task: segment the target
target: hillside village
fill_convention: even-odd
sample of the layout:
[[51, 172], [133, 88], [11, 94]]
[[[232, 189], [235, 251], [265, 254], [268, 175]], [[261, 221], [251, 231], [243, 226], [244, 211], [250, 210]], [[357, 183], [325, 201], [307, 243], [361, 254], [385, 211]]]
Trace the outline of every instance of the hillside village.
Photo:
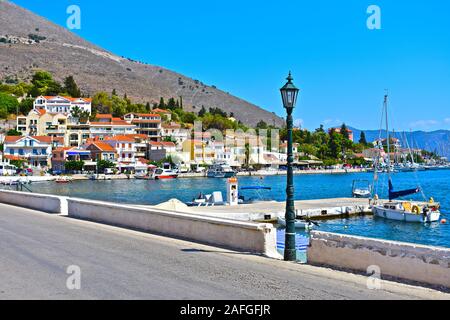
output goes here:
[[[236, 169], [278, 169], [284, 166], [287, 160], [286, 128], [278, 128], [261, 120], [255, 128], [250, 128], [219, 108], [202, 106], [197, 113], [183, 110], [183, 100], [171, 98], [166, 102], [162, 97], [159, 103], [135, 104], [125, 95], [120, 98], [114, 88], [111, 93], [100, 92], [90, 97], [84, 97], [73, 77], [68, 76], [61, 85], [46, 71], [37, 71], [30, 83], [0, 84], [0, 117], [14, 122], [14, 129], [5, 130], [1, 138], [2, 158], [21, 168], [32, 168], [36, 171], [59, 173], [103, 171], [110, 168], [119, 173], [146, 173], [148, 168], [168, 163], [185, 171], [197, 171], [220, 161]], [[322, 126], [313, 132], [299, 128], [293, 129], [295, 166], [300, 169], [314, 169], [326, 167], [367, 167], [379, 154], [379, 150], [366, 141], [363, 132], [355, 144], [352, 131], [344, 125], [326, 130]], [[416, 163], [437, 159], [436, 155], [420, 150], [413, 150]], [[399, 141], [395, 141], [400, 157], [408, 157], [409, 151], [401, 149]]]

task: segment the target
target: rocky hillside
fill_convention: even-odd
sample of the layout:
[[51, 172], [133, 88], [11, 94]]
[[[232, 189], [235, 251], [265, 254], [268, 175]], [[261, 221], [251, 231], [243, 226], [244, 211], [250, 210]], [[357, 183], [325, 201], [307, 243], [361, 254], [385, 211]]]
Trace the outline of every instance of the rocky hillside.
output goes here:
[[233, 112], [236, 118], [246, 124], [253, 125], [262, 120], [270, 124], [283, 125], [283, 120], [274, 114], [230, 94], [196, 80], [158, 66], [138, 62], [113, 54], [86, 41], [69, 31], [8, 1], [0, 1], [0, 80], [4, 81], [19, 80], [29, 81], [36, 69], [43, 69], [52, 73], [55, 79], [61, 81], [68, 75], [73, 75], [83, 92], [89, 94], [99, 91], [111, 92], [114, 87], [120, 95], [126, 93], [134, 102], [158, 102], [160, 98], [182, 97], [184, 106], [189, 111], [198, 112], [202, 106], [209, 107], [218, 107], [227, 112]]

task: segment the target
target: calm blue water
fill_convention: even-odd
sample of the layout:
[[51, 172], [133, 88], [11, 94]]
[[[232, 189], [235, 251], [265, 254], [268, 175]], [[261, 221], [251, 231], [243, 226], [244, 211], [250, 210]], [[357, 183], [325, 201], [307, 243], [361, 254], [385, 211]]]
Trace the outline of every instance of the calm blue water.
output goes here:
[[[216, 191], [222, 191], [226, 195], [224, 179], [214, 179], [199, 178], [195, 179], [180, 179], [163, 181], [129, 180], [95, 181], [80, 181], [69, 184], [63, 185], [52, 182], [30, 185], [34, 192], [53, 194], [133, 204], [157, 204], [175, 198], [185, 202], [190, 201], [200, 192], [209, 193]], [[450, 223], [443, 225], [438, 223], [427, 225], [402, 223], [369, 217], [333, 220], [321, 223], [319, 230], [408, 242], [450, 247]], [[372, 181], [373, 174], [365, 173], [358, 174], [326, 175], [295, 175], [295, 199], [300, 200], [345, 197], [351, 197], [352, 183], [354, 179], [366, 179]], [[442, 217], [448, 220], [450, 216], [450, 199], [446, 196], [450, 194], [450, 171], [428, 171], [405, 173], [398, 173], [393, 176], [394, 185], [396, 189], [413, 188], [420, 185], [428, 197], [432, 196], [442, 204]], [[271, 176], [263, 178], [253, 177], [239, 177], [239, 186], [248, 186], [255, 185], [272, 187], [272, 191], [245, 191], [244, 196], [257, 196], [261, 198], [270, 198], [280, 201], [285, 201], [286, 176]], [[382, 197], [387, 197], [387, 176], [383, 173], [379, 178], [378, 194]], [[417, 195], [410, 198], [422, 200], [421, 195]]]

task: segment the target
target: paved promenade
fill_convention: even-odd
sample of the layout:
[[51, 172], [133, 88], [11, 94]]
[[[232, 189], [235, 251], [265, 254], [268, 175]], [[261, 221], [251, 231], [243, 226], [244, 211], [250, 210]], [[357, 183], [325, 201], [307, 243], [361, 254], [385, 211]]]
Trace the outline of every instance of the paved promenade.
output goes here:
[[[314, 267], [294, 264], [261, 257], [238, 253], [216, 248], [139, 232], [72, 219], [67, 217], [47, 214], [0, 204], [0, 299], [390, 299], [448, 299], [449, 295], [426, 289], [383, 281], [382, 290], [369, 290], [366, 286], [366, 277]], [[81, 290], [69, 290], [66, 286], [68, 275], [66, 270], [71, 264], [81, 267]]]

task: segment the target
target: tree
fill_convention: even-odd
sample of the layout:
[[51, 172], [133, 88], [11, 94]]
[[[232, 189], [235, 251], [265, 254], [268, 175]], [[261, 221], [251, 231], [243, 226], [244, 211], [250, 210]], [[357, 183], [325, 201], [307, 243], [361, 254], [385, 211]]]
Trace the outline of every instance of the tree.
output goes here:
[[262, 120], [258, 122], [256, 126], [257, 129], [267, 129], [268, 127], [267, 123], [264, 121]]
[[30, 90], [30, 94], [34, 97], [41, 95], [58, 95], [64, 90], [58, 82], [54, 81], [51, 74], [45, 71], [37, 71], [33, 76], [31, 81], [33, 85], [32, 89]]
[[365, 132], [363, 131], [361, 131], [359, 142], [359, 143], [363, 145], [367, 145], [367, 141], [366, 139]]
[[34, 99], [28, 98], [26, 98], [21, 101], [19, 105], [19, 112], [24, 115], [27, 115], [33, 108]]
[[115, 87], [112, 91], [112, 96], [116, 96], [117, 94]]
[[81, 91], [78, 87], [73, 77], [74, 76], [69, 76], [65, 78], [64, 83], [64, 90], [72, 97], [77, 98], [81, 97]]
[[6, 135], [9, 136], [22, 136], [22, 133], [21, 132], [16, 130], [17, 129], [11, 129], [7, 131]]
[[105, 169], [111, 168], [115, 168], [115, 164], [113, 162], [106, 160], [98, 160], [97, 162], [97, 166], [98, 172], [104, 172]]
[[349, 132], [349, 131], [345, 123], [343, 123], [340, 130], [340, 134], [344, 137], [344, 139], [348, 140], [350, 139]]
[[203, 117], [207, 112], [204, 106], [203, 105], [201, 109], [198, 113], [198, 116], [201, 117]]
[[69, 172], [76, 171], [82, 171], [84, 167], [84, 161], [77, 161], [73, 160], [75, 161], [68, 161], [64, 164], [65, 170]]
[[167, 106], [166, 104], [166, 108], [170, 110], [174, 110], [176, 107], [176, 102], [174, 98], [170, 98], [168, 101]]
[[8, 114], [15, 114], [18, 110], [19, 103], [17, 99], [17, 98], [14, 97], [8, 94], [0, 92], [0, 109], [2, 109]]
[[161, 97], [160, 100], [158, 107], [158, 108], [162, 109], [166, 109], [166, 105], [163, 97]]
[[343, 136], [335, 131], [331, 131], [330, 135], [329, 146], [329, 150], [331, 158], [336, 159], [337, 159], [341, 158], [342, 154]]

